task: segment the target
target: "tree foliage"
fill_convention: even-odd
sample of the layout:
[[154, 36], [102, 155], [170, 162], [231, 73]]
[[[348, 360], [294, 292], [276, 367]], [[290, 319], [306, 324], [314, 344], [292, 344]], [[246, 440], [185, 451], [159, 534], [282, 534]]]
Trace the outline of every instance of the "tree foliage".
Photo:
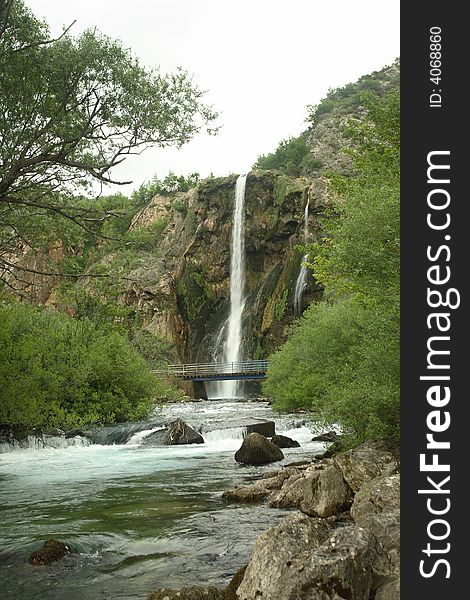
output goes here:
[[[125, 337], [105, 326], [97, 326], [87, 319], [74, 319], [64, 314], [26, 304], [13, 303], [0, 305], [0, 377], [2, 384], [0, 391], [0, 425], [20, 425], [47, 429], [53, 427], [69, 428], [94, 424], [101, 424], [146, 418], [158, 398], [173, 397], [177, 392], [152, 374], [146, 361]], [[153, 357], [153, 368], [156, 364], [157, 348], [148, 348], [151, 342], [147, 340], [136, 340], [135, 348], [146, 343], [147, 353]], [[165, 350], [160, 348], [160, 357]]]
[[331, 422], [338, 422], [347, 428], [356, 440], [383, 435], [398, 436], [399, 428], [399, 96], [396, 91], [381, 98], [367, 94], [361, 98], [369, 113], [365, 122], [351, 124], [350, 134], [357, 144], [352, 152], [356, 170], [352, 177], [337, 177], [332, 184], [338, 195], [334, 208], [323, 221], [324, 241], [308, 248], [316, 279], [325, 286], [326, 302], [311, 306], [293, 329], [287, 343], [273, 356], [265, 390], [275, 401], [275, 406], [281, 409], [300, 407], [309, 409]]
[[203, 101], [204, 92], [197, 87], [188, 73], [180, 69], [170, 75], [144, 68], [120, 43], [90, 29], [73, 38], [68, 28], [58, 39], [51, 39], [47, 25], [33, 16], [22, 0], [14, 0], [12, 4], [3, 0], [0, 25], [0, 180], [0, 273], [11, 271], [13, 253], [19, 249], [35, 251], [39, 243], [44, 244], [45, 230], [56, 236], [64, 221], [88, 230], [95, 230], [109, 214], [96, 205], [77, 202], [77, 196], [93, 192], [94, 184], [127, 183], [114, 179], [114, 169], [130, 155], [139, 154], [151, 145], [180, 147], [200, 131], [215, 132], [211, 125], [217, 116]]

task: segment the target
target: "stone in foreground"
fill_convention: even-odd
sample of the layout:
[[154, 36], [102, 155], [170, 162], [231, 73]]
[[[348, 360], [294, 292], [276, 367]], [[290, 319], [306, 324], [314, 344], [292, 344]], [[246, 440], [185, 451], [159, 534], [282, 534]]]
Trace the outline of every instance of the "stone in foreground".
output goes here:
[[301, 513], [296, 513], [285, 518], [261, 536], [256, 542], [253, 553], [237, 593], [239, 600], [253, 600], [258, 597], [267, 600], [339, 600], [339, 598], [351, 600], [366, 600], [375, 588], [377, 579], [386, 577], [386, 563], [382, 555], [383, 551], [376, 539], [364, 530], [352, 524], [332, 531], [324, 519], [311, 518]]
[[282, 460], [284, 456], [280, 448], [274, 444], [261, 434], [257, 433], [249, 433], [244, 439], [241, 447], [235, 454], [235, 460], [240, 463], [250, 465], [262, 465]]
[[33, 565], [39, 566], [40, 565], [48, 565], [62, 558], [71, 552], [70, 548], [65, 544], [57, 540], [47, 540], [39, 550], [33, 551], [29, 557], [29, 562]]

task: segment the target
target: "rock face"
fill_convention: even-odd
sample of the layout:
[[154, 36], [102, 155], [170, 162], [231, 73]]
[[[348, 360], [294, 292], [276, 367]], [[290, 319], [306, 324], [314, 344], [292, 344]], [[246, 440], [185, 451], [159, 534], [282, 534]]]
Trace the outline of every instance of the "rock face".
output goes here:
[[29, 560], [30, 563], [37, 566], [42, 565], [48, 565], [62, 558], [71, 552], [70, 548], [65, 544], [57, 540], [49, 540], [44, 543], [42, 548], [31, 553]]
[[235, 455], [235, 460], [240, 463], [251, 465], [261, 465], [282, 460], [284, 456], [280, 448], [258, 433], [249, 433], [244, 439], [242, 445]]
[[400, 529], [400, 476], [397, 474], [374, 479], [362, 486], [355, 496], [351, 511], [351, 515], [356, 523], [374, 535], [380, 542], [389, 555], [394, 572], [398, 575], [399, 571]]
[[345, 480], [351, 489], [355, 493], [367, 482], [377, 477], [395, 474], [399, 468], [399, 464], [397, 450], [393, 443], [386, 440], [374, 440], [365, 443], [354, 449], [337, 455], [333, 459], [335, 465], [341, 472]]
[[300, 443], [297, 441], [290, 438], [286, 436], [280, 435], [275, 435], [271, 438], [271, 442], [278, 446], [280, 448], [285, 448], [300, 447]]
[[284, 518], [278, 524], [263, 534], [257, 541], [251, 558], [237, 592], [240, 600], [252, 600], [259, 597], [265, 600], [279, 600], [285, 598], [292, 600], [324, 600], [346, 598], [353, 600], [366, 600], [374, 586], [375, 578], [386, 572], [386, 565], [381, 555], [381, 549], [374, 537], [355, 525], [348, 526], [332, 531], [324, 519], [316, 519], [297, 513]]
[[[173, 341], [179, 361], [190, 363], [212, 361], [219, 332], [228, 315], [229, 308], [231, 235], [236, 175], [226, 177], [205, 179], [193, 190], [173, 196], [158, 196], [136, 216], [131, 229], [149, 228], [161, 223], [164, 227], [158, 242], [158, 256], [151, 260], [146, 257], [131, 275], [137, 282], [130, 284], [121, 299], [133, 308], [148, 331], [161, 334]], [[302, 257], [296, 245], [304, 242], [303, 224], [306, 202], [311, 204], [310, 227], [312, 241], [316, 239], [319, 226], [316, 214], [326, 202], [326, 189], [305, 178], [292, 178], [273, 171], [252, 171], [247, 175], [245, 204], [246, 298], [243, 327], [250, 332], [244, 349], [246, 357], [263, 358], [286, 338], [286, 328], [294, 319], [293, 301], [296, 281]], [[310, 277], [304, 296], [305, 304], [321, 297], [322, 291]]]
[[306, 477], [303, 484], [303, 498], [300, 504], [300, 510], [308, 515], [326, 518], [349, 508], [352, 497], [351, 490], [345, 482], [341, 473], [334, 465], [329, 465], [324, 468], [319, 468], [310, 472]]
[[283, 598], [294, 598], [291, 593], [298, 588], [305, 562], [315, 548], [319, 547], [328, 537], [330, 533], [330, 528], [324, 521], [317, 519], [312, 519], [300, 513], [297, 513], [286, 517], [259, 537], [256, 543], [242, 582], [237, 591], [240, 600], [251, 600], [259, 597], [265, 600], [279, 600]]

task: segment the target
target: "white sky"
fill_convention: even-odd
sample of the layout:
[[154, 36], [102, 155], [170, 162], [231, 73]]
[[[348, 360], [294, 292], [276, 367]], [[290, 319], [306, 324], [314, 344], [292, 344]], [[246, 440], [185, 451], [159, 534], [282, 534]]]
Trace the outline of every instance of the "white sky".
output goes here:
[[132, 179], [134, 184], [122, 190], [125, 194], [156, 174], [162, 178], [171, 170], [178, 174], [198, 172], [203, 176], [247, 172], [258, 155], [273, 151], [280, 140], [299, 133], [305, 129], [306, 104], [316, 104], [331, 87], [343, 85], [392, 62], [399, 54], [399, 0], [99, 0], [82, 0], [75, 2], [60, 0], [25, 0], [37, 16], [45, 18], [55, 33], [76, 18], [75, 33], [94, 25], [108, 36], [121, 39], [147, 66], [160, 66], [162, 71], [172, 71], [179, 65], [194, 74], [195, 83], [208, 91], [206, 99], [221, 115], [222, 130], [217, 137], [201, 135], [181, 149], [150, 149], [140, 156], [131, 158], [113, 173], [123, 179]]

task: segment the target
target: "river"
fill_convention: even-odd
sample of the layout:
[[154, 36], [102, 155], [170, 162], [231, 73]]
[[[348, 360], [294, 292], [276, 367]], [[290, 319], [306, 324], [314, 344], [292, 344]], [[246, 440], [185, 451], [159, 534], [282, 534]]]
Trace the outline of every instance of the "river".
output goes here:
[[[135, 433], [124, 443], [110, 443], [123, 432], [135, 430], [131, 425], [97, 431], [97, 443], [90, 444], [84, 439], [60, 440], [62, 447], [18, 449], [0, 454], [0, 597], [5, 600], [98, 600], [118, 600], [145, 599], [151, 590], [164, 586], [176, 588], [188, 585], [226, 585], [238, 568], [247, 562], [256, 537], [287, 512], [258, 505], [231, 504], [221, 498], [222, 492], [240, 482], [255, 478], [267, 470], [321, 451], [324, 446], [311, 441], [311, 430], [299, 415], [275, 416], [267, 403], [225, 400], [171, 405], [155, 413], [152, 426], [179, 417], [201, 430], [206, 442], [202, 445], [151, 447], [141, 443], [149, 430]], [[243, 429], [223, 430], [225, 420], [247, 416], [276, 420], [276, 431], [298, 440], [302, 447], [284, 450], [285, 461], [264, 467], [242, 467], [234, 461], [234, 453], [241, 445]], [[47, 567], [33, 567], [28, 562], [28, 555], [52, 537], [67, 543], [75, 552]], [[53, 437], [48, 443], [59, 445]]]

